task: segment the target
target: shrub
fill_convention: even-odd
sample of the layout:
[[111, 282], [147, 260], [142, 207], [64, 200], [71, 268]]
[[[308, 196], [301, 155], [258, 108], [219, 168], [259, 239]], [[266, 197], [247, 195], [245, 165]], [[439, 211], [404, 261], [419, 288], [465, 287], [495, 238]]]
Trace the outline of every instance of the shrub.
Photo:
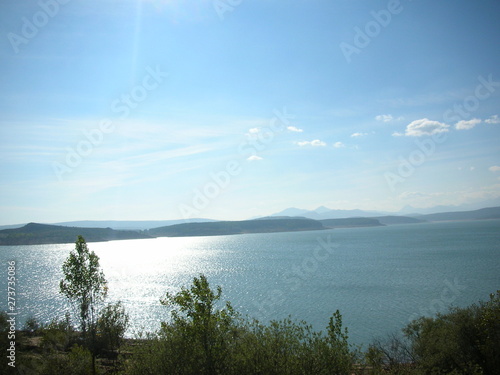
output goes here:
[[[8, 334], [10, 327], [8, 320], [9, 318], [6, 312], [0, 311], [0, 347], [2, 351], [2, 355], [2, 359], [0, 363], [0, 373], [5, 374], [11, 373], [12, 369], [8, 364], [8, 360], [6, 357], [8, 354], [7, 350], [10, 346], [10, 339], [8, 338]], [[5, 356], [3, 354], [7, 353]]]
[[36, 372], [40, 375], [92, 375], [92, 357], [90, 352], [82, 346], [75, 344], [68, 354], [57, 352], [50, 354], [45, 360], [41, 368]]
[[124, 337], [125, 331], [127, 330], [129, 322], [129, 317], [120, 301], [115, 304], [109, 304], [102, 310], [97, 323], [98, 347], [101, 350], [116, 350], [120, 348]]
[[376, 342], [370, 346], [367, 359], [373, 363], [375, 368], [379, 369], [383, 366], [396, 373], [401, 373], [402, 369], [408, 370], [408, 363], [412, 364], [417, 370], [427, 374], [441, 373], [460, 374], [497, 374], [500, 366], [500, 290], [495, 294], [491, 294], [489, 302], [480, 302], [464, 308], [451, 308], [448, 313], [438, 314], [434, 317], [422, 317], [411, 322], [403, 331], [405, 339], [394, 337], [386, 343]]
[[372, 369], [372, 373], [375, 374], [383, 373], [383, 371], [389, 371], [389, 373], [404, 374], [411, 374], [415, 361], [410, 341], [406, 337], [402, 337], [399, 335], [394, 334], [389, 336], [384, 340], [377, 339], [373, 341], [368, 348], [368, 350], [365, 354], [365, 360], [367, 365]]
[[311, 326], [304, 322], [296, 322], [289, 318], [264, 325], [255, 320], [251, 321], [242, 319], [227, 301], [224, 307], [218, 307], [222, 291], [219, 286], [215, 291], [210, 288], [206, 278], [202, 275], [194, 280], [191, 288], [182, 288], [178, 294], [168, 294], [162, 303], [171, 307], [171, 322], [162, 324], [160, 331], [137, 349], [129, 366], [129, 374], [153, 375], [166, 373], [179, 374], [291, 374], [349, 374], [354, 360], [354, 355], [347, 341], [347, 330], [342, 328], [342, 319], [338, 310], [331, 318], [326, 334], [313, 331]]
[[297, 322], [289, 318], [277, 321], [272, 321], [267, 325], [261, 324], [257, 321], [247, 322], [232, 346], [234, 350], [230, 355], [234, 363], [232, 367], [234, 374], [347, 374], [352, 367], [354, 356], [347, 341], [347, 332], [341, 330], [341, 317], [338, 310], [331, 319], [327, 335], [314, 331], [310, 325], [303, 321]]
[[53, 319], [49, 324], [41, 327], [39, 331], [41, 332], [42, 340], [42, 347], [49, 350], [67, 350], [76, 339], [76, 333], [71, 323], [70, 317], [69, 313], [66, 313], [65, 318], [62, 320]]
[[30, 335], [35, 335], [41, 327], [39, 322], [37, 321], [35, 317], [29, 317], [26, 321], [23, 327], [23, 331], [24, 331]]

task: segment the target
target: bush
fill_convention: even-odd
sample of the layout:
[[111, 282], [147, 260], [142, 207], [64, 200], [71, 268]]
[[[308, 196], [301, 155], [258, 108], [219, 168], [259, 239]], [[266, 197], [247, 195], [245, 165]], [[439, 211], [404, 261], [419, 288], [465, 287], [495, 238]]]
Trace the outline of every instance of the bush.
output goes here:
[[[8, 364], [8, 360], [6, 356], [8, 355], [7, 351], [10, 346], [10, 339], [8, 338], [8, 334], [10, 327], [8, 320], [9, 318], [6, 312], [0, 311], [0, 349], [2, 350], [2, 359], [0, 365], [0, 373], [4, 374], [13, 373], [12, 368]], [[5, 357], [3, 354], [6, 353]]]
[[384, 340], [377, 339], [369, 346], [365, 356], [366, 363], [372, 370], [372, 374], [380, 374], [387, 370], [389, 373], [404, 374], [411, 374], [415, 361], [411, 344], [407, 338], [394, 334], [389, 336]]
[[171, 312], [172, 318], [171, 323], [163, 323], [159, 333], [137, 349], [128, 369], [131, 374], [214, 374], [349, 374], [355, 357], [347, 341], [347, 330], [342, 328], [342, 319], [338, 310], [332, 317], [326, 333], [314, 332], [311, 327], [304, 322], [295, 322], [289, 318], [264, 325], [255, 320], [251, 321], [242, 319], [233, 309], [228, 301], [223, 307], [218, 307], [222, 291], [219, 286], [216, 291], [210, 289], [208, 282], [202, 274], [199, 278], [195, 278], [190, 289], [183, 288], [176, 295], [168, 294], [162, 303], [173, 308]]
[[68, 350], [70, 346], [74, 343], [77, 337], [76, 333], [71, 323], [69, 312], [65, 314], [65, 319], [61, 320], [53, 319], [48, 325], [44, 325], [38, 330], [41, 332], [42, 340], [42, 347], [49, 350], [60, 350], [64, 351]]
[[35, 317], [31, 317], [27, 319], [23, 327], [23, 331], [24, 331], [30, 335], [32, 336], [36, 334], [41, 327], [39, 322], [37, 321]]
[[36, 372], [40, 375], [92, 375], [92, 357], [89, 351], [81, 346], [75, 344], [68, 354], [60, 353], [59, 352], [53, 353], [46, 358], [41, 369]]
[[310, 325], [303, 321], [299, 322], [295, 321], [290, 318], [278, 321], [271, 321], [268, 325], [264, 325], [255, 320], [245, 325], [240, 331], [239, 336], [232, 345], [233, 351], [230, 357], [233, 362], [232, 373], [241, 374], [348, 374], [354, 362], [354, 352], [351, 352], [347, 339], [347, 332], [341, 330], [341, 317], [338, 310], [330, 320], [327, 335], [314, 331]]
[[115, 304], [108, 304], [102, 311], [98, 319], [97, 328], [98, 342], [97, 344], [100, 351], [105, 350], [116, 350], [120, 348], [124, 337], [125, 331], [127, 330], [129, 322], [129, 317], [120, 301]]
[[489, 302], [482, 302], [478, 305], [474, 304], [465, 308], [452, 308], [448, 314], [439, 314], [434, 318], [421, 318], [413, 322], [405, 329], [405, 333], [412, 341], [413, 350], [417, 361], [422, 368], [427, 371], [433, 371], [437, 369], [450, 372], [455, 371], [467, 371], [463, 373], [482, 373], [494, 373], [500, 367], [500, 291], [495, 295], [491, 294]]
[[489, 302], [481, 302], [465, 308], [451, 308], [447, 314], [438, 314], [434, 317], [422, 317], [411, 322], [403, 331], [405, 339], [394, 337], [385, 343], [377, 342], [371, 345], [366, 356], [368, 364], [372, 365], [374, 369], [380, 370], [384, 367], [395, 373], [402, 373], [403, 368], [406, 372], [412, 364], [418, 373], [432, 374], [437, 373], [464, 374], [499, 374], [500, 362], [500, 290], [495, 294], [491, 294]]

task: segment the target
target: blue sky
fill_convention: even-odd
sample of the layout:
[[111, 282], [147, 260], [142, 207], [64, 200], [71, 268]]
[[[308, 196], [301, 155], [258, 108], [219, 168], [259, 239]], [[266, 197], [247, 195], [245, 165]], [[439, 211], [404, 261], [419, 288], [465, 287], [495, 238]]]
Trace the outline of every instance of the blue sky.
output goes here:
[[473, 1], [274, 0], [98, 0], [51, 0], [25, 1], [5, 0], [0, 3], [0, 202], [1, 224], [96, 219], [109, 220], [174, 219], [196, 217], [241, 219], [274, 213], [289, 207], [313, 209], [322, 205], [335, 209], [398, 210], [408, 205], [421, 208], [439, 205], [488, 204], [500, 198], [500, 49], [499, 3], [493, 0]]

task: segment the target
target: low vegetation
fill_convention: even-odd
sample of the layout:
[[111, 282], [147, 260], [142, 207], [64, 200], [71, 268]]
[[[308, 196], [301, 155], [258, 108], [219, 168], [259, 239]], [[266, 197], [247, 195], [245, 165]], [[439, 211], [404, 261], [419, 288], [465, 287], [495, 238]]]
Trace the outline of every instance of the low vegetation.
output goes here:
[[347, 331], [342, 329], [342, 320], [338, 311], [332, 316], [326, 335], [314, 331], [305, 322], [296, 322], [289, 319], [274, 321], [267, 325], [243, 319], [234, 310], [229, 303], [217, 308], [221, 295], [220, 287], [215, 291], [210, 289], [207, 279], [202, 274], [199, 278], [195, 278], [190, 289], [183, 288], [180, 292], [174, 295], [167, 294], [161, 303], [172, 308], [170, 323], [163, 322], [160, 331], [148, 340], [147, 344], [139, 347], [134, 359], [129, 362], [127, 370], [131, 374], [289, 374], [348, 374], [355, 360], [355, 355], [347, 341]]
[[[324, 332], [315, 331], [308, 323], [289, 318], [264, 324], [241, 316], [228, 302], [222, 303], [222, 288], [212, 289], [204, 274], [194, 278], [191, 285], [174, 294], [167, 293], [160, 301], [170, 313], [170, 319], [162, 323], [158, 331], [135, 339], [123, 339], [128, 325], [128, 317], [122, 303], [103, 305], [96, 303], [105, 298], [105, 279], [99, 268], [98, 258], [86, 248], [83, 238], [79, 238], [75, 250], [65, 263], [65, 278], [61, 285], [61, 292], [73, 298], [79, 331], [68, 313], [63, 320], [55, 320], [47, 324], [39, 324], [34, 318], [28, 319], [23, 330], [16, 334], [18, 355], [16, 369], [10, 368], [4, 360], [0, 365], [0, 373], [59, 375], [121, 374], [126, 375], [189, 374], [291, 374], [500, 374], [500, 291], [491, 295], [489, 300], [463, 308], [452, 308], [448, 313], [414, 320], [398, 335], [375, 341], [364, 351], [348, 343], [348, 329], [343, 327], [339, 310], [332, 315]], [[0, 344], [6, 348], [8, 327], [7, 314], [0, 314]], [[85, 268], [85, 278], [73, 278], [72, 270]]]

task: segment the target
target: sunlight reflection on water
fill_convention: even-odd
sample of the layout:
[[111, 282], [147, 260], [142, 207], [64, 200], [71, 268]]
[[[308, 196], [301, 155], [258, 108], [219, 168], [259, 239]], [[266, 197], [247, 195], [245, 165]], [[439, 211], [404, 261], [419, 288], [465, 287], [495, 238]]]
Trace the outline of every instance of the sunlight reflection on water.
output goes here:
[[[168, 320], [169, 310], [159, 302], [166, 292], [176, 292], [183, 286], [190, 286], [193, 277], [204, 273], [213, 287], [220, 285], [223, 290], [223, 300], [229, 300], [240, 313], [254, 317], [266, 310], [261, 316], [265, 319], [280, 319], [289, 315], [309, 322], [317, 329], [324, 329], [332, 313], [339, 308], [354, 343], [368, 342], [371, 337], [393, 332], [403, 327], [411, 315], [428, 309], [432, 302], [442, 294], [445, 280], [452, 281], [457, 278], [465, 287], [454, 301], [454, 305], [464, 305], [484, 299], [500, 285], [500, 221], [488, 222], [425, 224], [312, 232], [281, 233], [207, 237], [167, 238], [89, 243], [89, 249], [96, 252], [109, 284], [108, 302], [122, 301], [131, 317], [132, 326], [127, 335], [132, 336], [139, 331], [154, 331], [160, 327], [160, 322]], [[33, 315], [42, 321], [63, 317], [69, 306], [59, 292], [59, 282], [62, 277], [61, 266], [75, 244], [0, 247], [1, 264], [13, 259], [17, 260], [19, 321]], [[317, 264], [310, 263], [319, 239], [329, 235], [337, 246], [333, 253]], [[276, 290], [283, 298], [274, 305], [267, 302]], [[0, 277], [1, 296], [5, 295], [6, 277]], [[0, 309], [5, 309], [6, 301], [1, 297]], [[305, 273], [304, 265], [313, 269]]]

